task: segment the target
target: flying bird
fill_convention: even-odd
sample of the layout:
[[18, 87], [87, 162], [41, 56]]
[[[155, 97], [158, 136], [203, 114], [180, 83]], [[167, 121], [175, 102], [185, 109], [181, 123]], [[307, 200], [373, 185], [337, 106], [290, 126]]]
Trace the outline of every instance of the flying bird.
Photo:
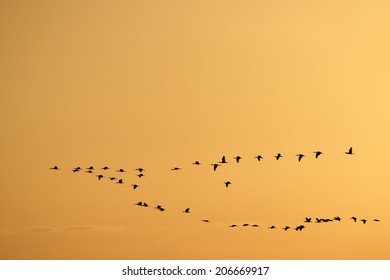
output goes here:
[[254, 157], [257, 158], [258, 162], [259, 161], [264, 158], [260, 155], [258, 155]]
[[143, 207], [149, 207], [149, 205], [148, 204], [144, 202], [143, 205]]
[[144, 176], [146, 176], [142, 173], [136, 175], [140, 178]]
[[80, 172], [81, 169], [75, 168], [72, 170], [75, 174], [75, 172]]
[[116, 177], [109, 177], [109, 178], [111, 181], [116, 179]]
[[215, 163], [210, 165], [214, 166], [213, 167], [213, 170], [216, 171], [217, 167], [222, 165]]
[[224, 181], [226, 188], [230, 186], [229, 185], [232, 183], [230, 181], [226, 181], [225, 183]]
[[186, 209], [181, 212], [187, 213], [190, 213], [190, 208], [186, 208]]
[[352, 150], [352, 147], [350, 147], [347, 153], [346, 151], [345, 154], [351, 155], [355, 155], [354, 154]]
[[304, 228], [306, 227], [303, 225], [299, 225], [301, 226], [297, 226], [295, 229], [296, 231], [300, 230], [298, 231], [302, 231], [303, 227]]
[[324, 154], [320, 151], [316, 151], [312, 153], [315, 153], [315, 158], [317, 158], [322, 154]]
[[235, 224], [231, 225], [228, 227], [237, 227], [237, 225]]
[[134, 190], [140, 186], [136, 184], [132, 184]]
[[170, 170], [174, 171], [181, 170], [181, 168], [177, 167], [175, 167]]
[[367, 220], [365, 219], [361, 219], [361, 221], [364, 223], [362, 224], [366, 224]]
[[269, 229], [275, 229], [276, 227], [272, 225], [272, 226], [269, 227]]
[[227, 163], [225, 156], [222, 156], [222, 158], [220, 162], [218, 163]]
[[380, 220], [379, 219], [375, 219], [372, 221], [376, 222], [380, 222]]
[[350, 219], [354, 220], [355, 224], [357, 219], [356, 217], [355, 217], [351, 217]]
[[84, 171], [87, 173], [94, 173], [93, 170], [86, 170], [88, 171]]
[[57, 166], [53, 166], [55, 167], [51, 167], [50, 169], [55, 170], [59, 170], [61, 169]]
[[301, 161], [302, 158], [306, 156], [304, 155], [300, 153], [300, 154], [295, 155], [298, 156], [298, 161]]
[[333, 218], [335, 219], [333, 220], [339, 221], [340, 223], [341, 219], [339, 216], [337, 216]]
[[275, 156], [273, 156], [277, 159], [275, 160], [278, 160], [282, 157], [284, 157], [279, 153]]
[[120, 173], [125, 172], [127, 172], [123, 169], [121, 168], [115, 171], [118, 172], [122, 172]]
[[98, 180], [101, 180], [104, 176], [100, 174], [95, 176], [98, 177]]
[[252, 227], [260, 227], [256, 224], [253, 224]]
[[201, 222], [209, 223], [210, 221], [206, 219], [200, 221], [203, 221]]
[[91, 166], [86, 169], [88, 170], [94, 170], [94, 168], [95, 167]]
[[198, 161], [196, 161], [191, 164], [195, 165], [200, 165], [200, 162]]
[[119, 184], [123, 184], [123, 180], [121, 179], [119, 179], [118, 182], [115, 183]]
[[305, 221], [306, 223], [310, 223], [311, 222], [311, 218], [305, 217]]
[[147, 171], [146, 170], [142, 168], [138, 168], [134, 170], [141, 172], [139, 173], [142, 173], [143, 171]]
[[285, 227], [281, 229], [284, 229], [286, 231], [291, 228], [288, 226]]
[[233, 158], [235, 159], [238, 164], [239, 162], [242, 158], [241, 156], [237, 156]]
[[101, 169], [106, 170], [110, 169], [108, 168], [110, 167], [105, 166]]

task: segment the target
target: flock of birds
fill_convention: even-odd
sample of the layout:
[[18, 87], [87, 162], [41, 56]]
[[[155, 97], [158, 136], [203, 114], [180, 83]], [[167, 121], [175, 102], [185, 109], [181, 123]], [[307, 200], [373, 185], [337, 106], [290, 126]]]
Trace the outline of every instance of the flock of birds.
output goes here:
[[[327, 223], [335, 221], [337, 222], [341, 222], [342, 218], [337, 216], [332, 218], [315, 218], [314, 221], [311, 217], [307, 217], [302, 221], [307, 224], [310, 223]], [[302, 231], [305, 227], [302, 223], [300, 225], [293, 227], [287, 225], [281, 228], [282, 230], [286, 231], [290, 229], [294, 229], [297, 231]], [[221, 160], [217, 163], [212, 163], [213, 169], [215, 172], [218, 167], [224, 164], [228, 163], [225, 156], [222, 156]], [[365, 224], [369, 221], [365, 218], [359, 219], [353, 216], [349, 218], [356, 223], [359, 222]], [[137, 177], [141, 178], [146, 175], [144, 173], [146, 170], [140, 167], [135, 169], [135, 171], [138, 171]], [[123, 179], [112, 176], [107, 178], [112, 181], [116, 180], [116, 184], [124, 184]], [[150, 207], [148, 203], [140, 201], [134, 204], [140, 207]], [[92, 166], [88, 166], [85, 171], [87, 173], [95, 173], [96, 169]], [[158, 211], [163, 212], [167, 210], [161, 205], [157, 205], [153, 208]], [[260, 226], [256, 224], [245, 223], [240, 226], [245, 227], [254, 227], [256, 228]], [[84, 169], [78, 166], [70, 170], [74, 173], [80, 172]], [[296, 155], [299, 162], [307, 155], [300, 153]], [[314, 153], [316, 159], [323, 154], [321, 151], [316, 151], [312, 153]], [[350, 155], [354, 155], [352, 147], [345, 152], [345, 154]], [[128, 171], [124, 169], [121, 168], [114, 171], [120, 174]], [[242, 158], [242, 157], [238, 155], [233, 158], [238, 164]], [[101, 174], [97, 174], [96, 176], [98, 180], [102, 179], [107, 176]], [[273, 157], [275, 157], [277, 161], [284, 156], [279, 153]], [[58, 171], [62, 170], [56, 165], [49, 169]], [[231, 181], [225, 181], [224, 183], [227, 189], [231, 185]], [[190, 214], [190, 208], [185, 208], [182, 212], [186, 214]], [[263, 158], [260, 154], [254, 157], [260, 162]], [[173, 167], [170, 171], [178, 171], [183, 168], [177, 167]], [[131, 184], [134, 190], [140, 187], [138, 184]], [[232, 224], [228, 227], [234, 228], [239, 227], [239, 224]], [[274, 224], [267, 227], [272, 230], [277, 228]], [[212, 222], [207, 219], [204, 219], [200, 222], [209, 223]], [[101, 169], [106, 171], [110, 169], [108, 166], [105, 166]], [[191, 164], [196, 165], [202, 164], [198, 161], [195, 161]], [[373, 219], [372, 222], [380, 222], [380, 219]]]

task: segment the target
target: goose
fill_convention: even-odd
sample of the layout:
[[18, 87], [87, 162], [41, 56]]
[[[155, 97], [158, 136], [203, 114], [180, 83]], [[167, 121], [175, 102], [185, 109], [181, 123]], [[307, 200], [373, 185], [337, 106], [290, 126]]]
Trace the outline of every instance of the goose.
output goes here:
[[278, 160], [282, 157], [284, 157], [279, 153], [275, 156], [273, 156], [277, 159], [275, 160]]
[[354, 154], [352, 150], [352, 147], [350, 147], [347, 153], [346, 151], [345, 154], [351, 155], [355, 155]]
[[300, 153], [300, 154], [295, 155], [298, 156], [298, 161], [301, 161], [302, 158], [306, 156], [304, 155]]
[[49, 169], [56, 170], [60, 170], [60, 168], [59, 167], [55, 165], [56, 166], [54, 166]]
[[259, 161], [264, 158], [260, 155], [258, 155], [254, 157], [257, 158], [258, 162]]
[[316, 151], [312, 153], [315, 153], [315, 158], [317, 158], [322, 154], [324, 154], [320, 151]]
[[235, 159], [238, 164], [239, 162], [242, 158], [242, 157], [238, 155], [238, 156], [234, 157], [234, 159]]

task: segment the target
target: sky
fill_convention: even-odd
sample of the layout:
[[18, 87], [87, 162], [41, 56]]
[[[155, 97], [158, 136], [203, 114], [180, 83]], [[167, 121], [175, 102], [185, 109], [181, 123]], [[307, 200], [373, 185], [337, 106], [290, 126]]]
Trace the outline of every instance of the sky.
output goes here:
[[[389, 75], [390, 67], [390, 3], [386, 1], [339, 0], [335, 1], [264, 1], [195, 0], [139, 1], [20, 1], [0, 2], [0, 171], [0, 259], [317, 259], [390, 259], [390, 224], [388, 158], [390, 151]], [[304, 223], [304, 217], [332, 219], [336, 216], [342, 217], [342, 222]], [[214, 171], [211, 164], [220, 161], [224, 154], [228, 162]], [[123, 179], [124, 185], [108, 180], [109, 175]], [[145, 168], [144, 177], [137, 177], [139, 167]], [[96, 171], [92, 174], [84, 172], [91, 164]], [[299, 163], [295, 155], [300, 153], [307, 155]], [[150, 207], [135, 206], [138, 201], [146, 202]], [[317, 160], [313, 152], [322, 150], [323, 154]], [[306, 225], [302, 231], [293, 230], [297, 225]], [[157, 204], [163, 206], [167, 211], [153, 209]], [[278, 161], [274, 157], [278, 152], [284, 156]], [[344, 154], [352, 146], [354, 155]], [[243, 159], [238, 163], [232, 158], [238, 155]], [[244, 222], [259, 227], [243, 227]], [[77, 166], [83, 169], [79, 172], [71, 172]], [[225, 180], [232, 183], [227, 189], [224, 184]], [[355, 224], [351, 219], [352, 215], [359, 219]], [[126, 169], [124, 173], [115, 172], [120, 168]], [[181, 212], [190, 207], [190, 214]], [[56, 164], [61, 170], [51, 170]], [[288, 225], [292, 230], [281, 230]], [[132, 184], [141, 186], [134, 190]]]

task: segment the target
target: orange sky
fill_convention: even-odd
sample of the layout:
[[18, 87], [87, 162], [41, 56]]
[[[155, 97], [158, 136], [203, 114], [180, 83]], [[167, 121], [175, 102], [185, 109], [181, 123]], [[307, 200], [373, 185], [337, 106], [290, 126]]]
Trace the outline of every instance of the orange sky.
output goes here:
[[[390, 3], [386, 1], [197, 1], [23, 1], [0, 2], [0, 126], [1, 130], [0, 161], [0, 259], [390, 259], [390, 227], [388, 158], [390, 137], [389, 128]], [[301, 232], [280, 230], [287, 225], [294, 227], [303, 223], [304, 217], [332, 218], [342, 216], [342, 222], [310, 224]], [[95, 174], [115, 175], [118, 168], [126, 169], [123, 186], [109, 181], [106, 177], [98, 181]], [[91, 165], [100, 168], [107, 165], [113, 169], [92, 174], [70, 172], [77, 165], [84, 169]], [[165, 212], [134, 206], [138, 200], [165, 207]], [[224, 154], [230, 162], [213, 173], [210, 164], [219, 161]], [[258, 224], [260, 228], [228, 227], [244, 223]], [[366, 225], [350, 220], [351, 215], [369, 220]], [[136, 177], [138, 166], [146, 169], [144, 178]], [[352, 145], [356, 156], [343, 154]], [[296, 157], [299, 152], [308, 155], [300, 163]], [[319, 149], [325, 153], [316, 160], [313, 153]], [[232, 158], [237, 155], [243, 156], [242, 162], [236, 164]], [[284, 156], [279, 162], [272, 157], [281, 152]], [[253, 157], [260, 153], [265, 159], [259, 162]], [[192, 208], [189, 215], [180, 212], [188, 207]], [[190, 163], [198, 159], [202, 164], [196, 167]], [[233, 182], [228, 189], [223, 185], [226, 180]], [[140, 188], [132, 191], [131, 184], [140, 184]], [[59, 165], [60, 171], [49, 170], [54, 165]], [[183, 168], [176, 172], [169, 170], [176, 166]], [[271, 225], [278, 226], [274, 231], [266, 228]], [[201, 219], [210, 219], [211, 223], [201, 223]], [[377, 217], [381, 223], [371, 222]]]

